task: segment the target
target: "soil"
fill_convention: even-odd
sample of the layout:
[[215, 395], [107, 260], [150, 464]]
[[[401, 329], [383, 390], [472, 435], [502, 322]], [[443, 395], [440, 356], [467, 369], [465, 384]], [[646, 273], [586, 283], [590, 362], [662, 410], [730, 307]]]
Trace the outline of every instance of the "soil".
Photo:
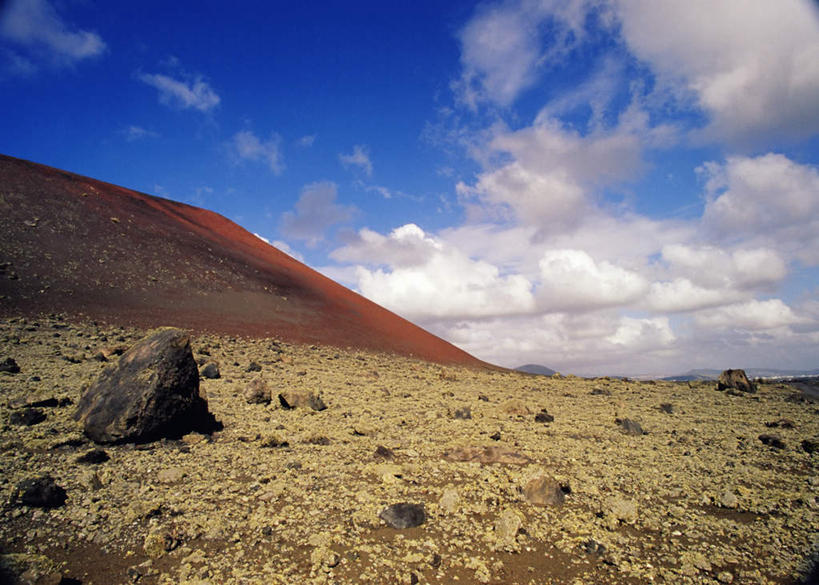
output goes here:
[[[85, 387], [119, 358], [109, 350], [110, 362], [97, 361], [101, 350], [134, 343], [147, 331], [78, 321], [58, 316], [0, 320], [0, 359], [14, 358], [21, 372], [0, 374], [0, 576], [28, 583], [137, 584], [286, 584], [295, 583], [546, 584], [695, 583], [788, 584], [811, 581], [819, 533], [819, 455], [805, 452], [801, 441], [819, 439], [819, 409], [788, 384], [761, 384], [756, 394], [736, 395], [717, 391], [715, 382], [675, 383], [545, 376], [439, 364], [390, 354], [256, 338], [196, 333], [191, 344], [199, 362], [218, 361], [221, 377], [199, 381], [212, 413], [225, 425], [221, 432], [139, 445], [103, 446], [110, 459], [95, 465], [76, 462], [94, 447], [72, 416]], [[64, 506], [48, 510], [20, 506], [13, 495], [19, 481], [49, 473], [69, 496]], [[563, 506], [534, 506], [526, 501], [523, 487], [540, 474], [556, 479], [565, 494]], [[403, 502], [424, 505], [426, 522], [403, 530], [388, 527], [379, 515], [387, 506]], [[283, 408], [276, 395], [285, 390], [318, 392], [327, 409]], [[28, 426], [10, 423], [12, 413], [48, 398], [44, 421]], [[461, 461], [443, 456], [455, 449], [486, 448], [485, 453], [518, 453], [495, 464], [489, 458]], [[270, 404], [246, 402], [246, 386], [261, 375], [274, 395]], [[793, 427], [775, 429], [785, 448], [771, 448], [758, 439], [770, 421], [791, 420]], [[616, 419], [638, 421], [645, 434], [627, 434]], [[551, 423], [534, 420], [543, 409], [555, 418]], [[472, 418], [454, 416], [468, 406]], [[253, 361], [262, 371], [247, 371]], [[659, 406], [673, 404], [671, 415]]]

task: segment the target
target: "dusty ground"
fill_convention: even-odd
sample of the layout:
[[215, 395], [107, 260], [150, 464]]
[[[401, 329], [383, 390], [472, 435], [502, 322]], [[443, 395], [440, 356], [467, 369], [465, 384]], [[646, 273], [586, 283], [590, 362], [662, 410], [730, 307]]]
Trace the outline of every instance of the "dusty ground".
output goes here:
[[[545, 378], [514, 373], [439, 366], [406, 358], [226, 337], [194, 337], [194, 357], [219, 361], [222, 378], [200, 382], [211, 409], [225, 429], [209, 438], [197, 435], [141, 446], [104, 447], [111, 460], [94, 466], [75, 461], [92, 448], [71, 416], [83, 390], [107, 364], [92, 358], [100, 349], [133, 343], [144, 332], [69, 324], [57, 318], [0, 321], [0, 359], [14, 357], [22, 371], [0, 375], [0, 551], [6, 577], [24, 571], [28, 581], [94, 584], [458, 583], [535, 584], [562, 583], [794, 583], [808, 576], [819, 542], [819, 453], [807, 454], [801, 441], [819, 439], [819, 409], [787, 385], [763, 385], [756, 395], [734, 396], [714, 390], [714, 383], [641, 383], [611, 379]], [[321, 412], [245, 402], [243, 395], [248, 382], [261, 375], [276, 392], [298, 387], [320, 392], [328, 408]], [[68, 491], [67, 505], [49, 510], [12, 505], [14, 487], [19, 481], [48, 472]], [[448, 461], [442, 455], [456, 446], [504, 446], [532, 460], [523, 466]], [[529, 505], [521, 493], [528, 480], [544, 472], [559, 481], [567, 494], [562, 508]], [[387, 527], [378, 513], [398, 501], [425, 504], [427, 522], [403, 531]], [[29, 427], [11, 422], [21, 404], [51, 398], [74, 404], [42, 408], [46, 419]], [[638, 421], [647, 434], [629, 436], [614, 422], [619, 417]], [[759, 434], [777, 434], [785, 444], [781, 450], [761, 443]], [[555, 417], [551, 423], [534, 421], [542, 408]], [[455, 411], [469, 406], [472, 419], [454, 418]], [[379, 446], [392, 451], [393, 460], [375, 455]], [[247, 372], [251, 360], [262, 366], [261, 372]], [[674, 405], [670, 414], [660, 404]]]

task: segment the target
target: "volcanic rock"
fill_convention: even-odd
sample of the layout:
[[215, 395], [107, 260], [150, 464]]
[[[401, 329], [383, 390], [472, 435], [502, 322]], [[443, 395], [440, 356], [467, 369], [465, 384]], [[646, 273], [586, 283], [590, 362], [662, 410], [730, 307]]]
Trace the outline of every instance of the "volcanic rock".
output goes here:
[[17, 502], [21, 505], [45, 508], [54, 508], [62, 506], [67, 499], [66, 491], [61, 486], [57, 485], [54, 479], [48, 475], [44, 475], [37, 478], [27, 479], [17, 484]]
[[6, 372], [14, 374], [19, 373], [20, 369], [18, 365], [14, 359], [10, 357], [6, 357], [0, 364], [0, 372]]
[[541, 506], [561, 506], [565, 500], [565, 495], [559, 483], [552, 478], [545, 475], [539, 475], [528, 482], [524, 488], [524, 496], [527, 502], [534, 505]]
[[163, 328], [151, 333], [125, 352], [116, 364], [105, 369], [81, 398], [74, 419], [82, 422], [86, 436], [99, 443], [146, 442], [164, 437], [178, 438], [192, 430], [212, 432], [221, 426], [207, 410], [207, 402], [199, 395], [199, 380], [195, 362], [192, 356], [188, 334], [173, 328]]
[[220, 378], [220, 371], [218, 363], [211, 361], [205, 364], [200, 370], [199, 373], [201, 377], [209, 379], [216, 379]]
[[738, 369], [729, 369], [722, 372], [718, 378], [717, 389], [721, 391], [727, 390], [731, 390], [748, 393], [752, 393], [756, 392], [756, 386], [748, 379], [744, 370]]
[[77, 463], [86, 464], [100, 464], [109, 460], [110, 458], [108, 454], [104, 450], [100, 449], [92, 449], [76, 459]]
[[250, 404], [267, 404], [271, 402], [271, 392], [263, 378], [259, 377], [251, 381], [246, 388], [244, 395], [246, 402]]
[[645, 434], [645, 432], [640, 424], [636, 421], [632, 420], [628, 418], [622, 419], [616, 419], [616, 423], [621, 426], [622, 430], [629, 435], [641, 435]]
[[40, 408], [25, 408], [23, 410], [12, 412], [9, 418], [10, 424], [25, 426], [32, 426], [44, 421], [46, 417], [45, 413]]
[[287, 390], [277, 395], [282, 406], [287, 409], [300, 408], [310, 408], [316, 411], [321, 411], [327, 408], [321, 397], [314, 393], [306, 390]]
[[544, 423], [549, 423], [554, 421], [554, 416], [548, 413], [546, 409], [542, 409], [535, 417], [535, 422]]
[[388, 526], [398, 529], [404, 529], [419, 526], [426, 521], [426, 516], [425, 509], [423, 504], [404, 503], [398, 503], [390, 506], [381, 511], [379, 517], [386, 522]]
[[763, 444], [779, 449], [785, 449], [785, 444], [782, 440], [778, 435], [766, 434], [761, 434], [758, 438]]
[[812, 454], [819, 451], [819, 441], [810, 439], [806, 439], [801, 442], [801, 446], [804, 451], [810, 454]]
[[456, 409], [453, 414], [453, 418], [456, 419], [467, 420], [472, 418], [471, 408], [468, 406]]
[[255, 361], [251, 361], [246, 370], [248, 372], [258, 372], [262, 370], [262, 366], [258, 363]]

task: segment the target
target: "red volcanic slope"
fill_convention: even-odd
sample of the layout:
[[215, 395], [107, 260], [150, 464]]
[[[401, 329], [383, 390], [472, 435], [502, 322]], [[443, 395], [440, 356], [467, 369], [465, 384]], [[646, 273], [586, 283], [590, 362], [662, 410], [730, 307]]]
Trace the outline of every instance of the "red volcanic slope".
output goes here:
[[62, 312], [74, 317], [141, 326], [171, 325], [201, 331], [253, 337], [275, 337], [285, 340], [388, 352], [442, 363], [486, 365], [467, 353], [316, 272], [273, 247], [219, 214], [0, 154], [0, 314], [11, 315]]

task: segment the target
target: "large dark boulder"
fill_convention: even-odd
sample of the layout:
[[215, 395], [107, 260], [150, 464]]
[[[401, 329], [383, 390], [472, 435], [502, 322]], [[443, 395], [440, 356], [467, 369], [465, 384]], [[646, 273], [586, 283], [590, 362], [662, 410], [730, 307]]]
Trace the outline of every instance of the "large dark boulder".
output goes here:
[[183, 331], [172, 328], [162, 328], [148, 335], [124, 353], [116, 364], [106, 368], [81, 398], [74, 419], [82, 422], [87, 436], [98, 443], [146, 442], [165, 437], [178, 438], [191, 431], [209, 433], [222, 427], [207, 410], [207, 402], [199, 394], [199, 374], [191, 350], [189, 336]]
[[721, 391], [727, 390], [737, 392], [754, 393], [757, 389], [755, 385], [748, 379], [744, 370], [740, 369], [729, 369], [722, 372], [718, 378], [717, 389]]

